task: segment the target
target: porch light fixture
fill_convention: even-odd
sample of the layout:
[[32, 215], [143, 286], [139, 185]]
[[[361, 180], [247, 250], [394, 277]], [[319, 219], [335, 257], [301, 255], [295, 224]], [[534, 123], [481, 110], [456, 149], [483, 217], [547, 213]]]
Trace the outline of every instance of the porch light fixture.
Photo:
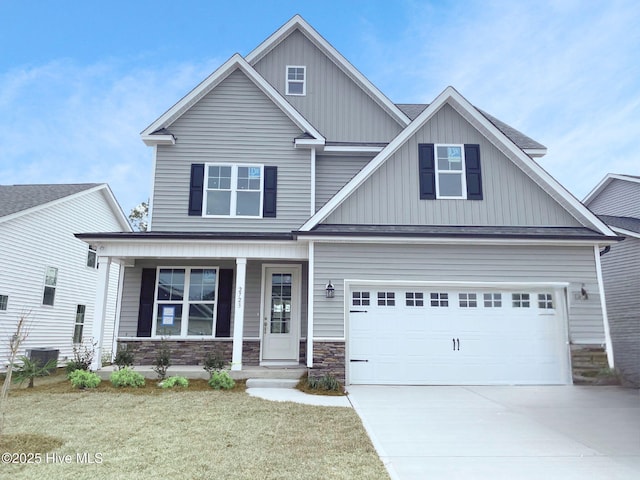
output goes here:
[[330, 280], [328, 284], [326, 286], [326, 298], [334, 298], [335, 293], [335, 289]]

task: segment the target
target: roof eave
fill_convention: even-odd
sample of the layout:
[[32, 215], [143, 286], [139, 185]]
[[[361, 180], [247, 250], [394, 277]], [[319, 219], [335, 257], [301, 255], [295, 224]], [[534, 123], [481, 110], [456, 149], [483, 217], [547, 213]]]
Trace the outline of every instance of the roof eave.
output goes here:
[[147, 146], [164, 145], [174, 145], [176, 142], [176, 138], [172, 134], [164, 135], [153, 134], [149, 135], [141, 135], [142, 140]]
[[543, 157], [547, 154], [547, 150], [545, 147], [544, 149], [538, 148], [526, 148], [522, 150], [531, 157], [535, 158], [539, 158]]

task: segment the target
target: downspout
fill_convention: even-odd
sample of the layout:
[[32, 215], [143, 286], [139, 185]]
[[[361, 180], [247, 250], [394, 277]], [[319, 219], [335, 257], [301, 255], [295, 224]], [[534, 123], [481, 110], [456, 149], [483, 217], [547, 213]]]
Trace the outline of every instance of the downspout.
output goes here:
[[[609, 324], [606, 303], [600, 256], [604, 254], [600, 252], [598, 246], [594, 244], [594, 253], [598, 286], [600, 296], [602, 313], [605, 338], [605, 345], [609, 368], [614, 368], [614, 356]], [[606, 253], [607, 249], [606, 247], [604, 251]]]
[[608, 253], [611, 249], [610, 245], [607, 245], [603, 250], [599, 252], [599, 256], [601, 257]]

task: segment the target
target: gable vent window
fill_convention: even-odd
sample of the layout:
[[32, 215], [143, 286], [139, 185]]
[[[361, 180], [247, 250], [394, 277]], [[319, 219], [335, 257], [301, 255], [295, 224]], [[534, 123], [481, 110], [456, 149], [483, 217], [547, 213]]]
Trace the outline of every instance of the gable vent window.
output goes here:
[[306, 95], [306, 66], [287, 66], [286, 77], [286, 95], [295, 95], [302, 96]]

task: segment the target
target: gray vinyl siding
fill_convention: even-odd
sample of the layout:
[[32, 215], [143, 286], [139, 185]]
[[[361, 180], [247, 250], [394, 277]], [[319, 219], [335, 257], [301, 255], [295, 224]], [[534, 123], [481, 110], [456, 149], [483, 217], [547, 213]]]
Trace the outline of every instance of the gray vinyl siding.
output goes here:
[[[272, 85], [308, 120], [330, 141], [367, 142], [388, 142], [400, 132], [401, 126], [348, 76], [307, 38], [297, 30], [254, 65], [255, 69]], [[306, 96], [286, 95], [285, 80], [287, 66], [306, 66]]]
[[[577, 220], [472, 126], [449, 105], [445, 105], [436, 115], [415, 134], [325, 220], [328, 224], [415, 224], [533, 226], [582, 226]], [[419, 200], [418, 147], [419, 143], [480, 144], [484, 200]]]
[[[294, 141], [302, 132], [253, 82], [237, 69], [168, 128], [177, 138], [175, 145], [161, 145], [157, 147], [152, 219], [152, 231], [187, 231], [191, 232], [214, 231], [290, 231], [298, 227], [308, 218], [310, 209], [310, 151], [294, 148]], [[277, 217], [252, 219], [240, 218], [206, 218], [188, 215], [188, 206], [191, 164], [210, 162], [255, 164], [278, 166]]]
[[[153, 260], [137, 261], [135, 267], [126, 268], [125, 272], [121, 311], [119, 337], [135, 337], [137, 333], [140, 289], [143, 268], [156, 268], [160, 266], [186, 267], [191, 266], [214, 266], [224, 269], [236, 269], [234, 260], [198, 259], [194, 260]], [[262, 273], [263, 263], [275, 263], [249, 260], [246, 268], [245, 291], [244, 327], [243, 337], [256, 338], [260, 336], [261, 321], [260, 316], [262, 285]], [[305, 261], [302, 268], [301, 289], [302, 310], [301, 315], [301, 336], [306, 335], [307, 312], [307, 288], [308, 282], [307, 265]], [[233, 335], [233, 322], [235, 311], [235, 302], [233, 302], [231, 316], [231, 335]], [[300, 263], [288, 262], [295, 266]]]
[[320, 208], [357, 174], [374, 156], [316, 156], [316, 211]]
[[[522, 246], [436, 245], [432, 246], [420, 245], [341, 244], [315, 243], [314, 306], [314, 337], [344, 338], [344, 280], [454, 281], [473, 282], [568, 282], [569, 322], [570, 340], [575, 343], [604, 343], [603, 321], [594, 258], [593, 247]], [[335, 288], [335, 299], [325, 299], [325, 285], [330, 278]], [[587, 300], [576, 300], [576, 296], [583, 284], [589, 295]]]
[[599, 215], [607, 215], [640, 218], [640, 183], [636, 183], [617, 179], [612, 179], [612, 181], [593, 199], [587, 205], [593, 212]]
[[615, 365], [627, 380], [640, 386], [640, 239], [628, 237], [624, 241], [612, 246], [610, 252], [601, 257], [602, 268], [608, 317], [613, 347]]

